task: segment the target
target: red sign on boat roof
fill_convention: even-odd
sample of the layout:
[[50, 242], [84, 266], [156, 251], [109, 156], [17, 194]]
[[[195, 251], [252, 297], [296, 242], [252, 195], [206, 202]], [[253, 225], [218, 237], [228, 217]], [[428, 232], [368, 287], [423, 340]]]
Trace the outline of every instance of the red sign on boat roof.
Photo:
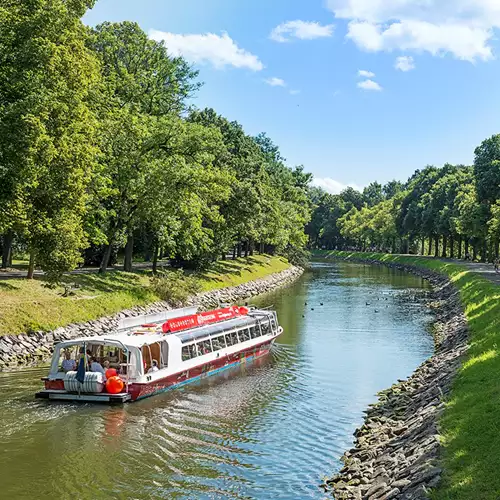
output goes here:
[[204, 312], [198, 314], [179, 317], [166, 321], [162, 326], [163, 333], [173, 333], [193, 328], [234, 318], [240, 316], [248, 314], [248, 309], [245, 307], [231, 306], [231, 307]]

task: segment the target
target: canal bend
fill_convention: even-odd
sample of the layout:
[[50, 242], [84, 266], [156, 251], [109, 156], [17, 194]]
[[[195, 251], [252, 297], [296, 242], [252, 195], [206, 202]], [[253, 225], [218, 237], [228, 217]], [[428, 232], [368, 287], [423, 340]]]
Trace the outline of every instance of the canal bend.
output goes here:
[[352, 445], [352, 431], [362, 423], [363, 410], [376, 400], [376, 392], [407, 376], [433, 352], [433, 341], [429, 331], [432, 317], [426, 306], [429, 289], [421, 278], [386, 268], [349, 263], [316, 262], [296, 284], [258, 299], [258, 305], [274, 305], [285, 331], [270, 356], [191, 386], [122, 407], [46, 403], [32, 400], [45, 370], [38, 369], [0, 374], [0, 468], [2, 472], [2, 494], [4, 498], [31, 499], [76, 498], [80, 499], [129, 498], [139, 499], [184, 498], [256, 498], [326, 498], [318, 485], [341, 467], [339, 456]]

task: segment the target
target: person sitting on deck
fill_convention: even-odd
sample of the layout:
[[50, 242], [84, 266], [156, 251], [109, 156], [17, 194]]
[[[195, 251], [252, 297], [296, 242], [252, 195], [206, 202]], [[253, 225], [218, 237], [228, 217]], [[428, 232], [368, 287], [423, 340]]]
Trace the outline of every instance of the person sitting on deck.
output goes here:
[[65, 354], [65, 358], [62, 362], [62, 370], [66, 373], [70, 371], [75, 371], [77, 367], [76, 361], [75, 360], [71, 358], [71, 352], [68, 350], [66, 350], [64, 356]]
[[147, 373], [153, 373], [159, 371], [158, 364], [157, 360], [153, 359], [152, 361], [152, 365], [150, 369], [149, 369]]
[[90, 357], [92, 358], [89, 358], [90, 364], [90, 371], [95, 372], [101, 373], [102, 374], [104, 379], [106, 379], [105, 375], [105, 371], [104, 369], [98, 361], [94, 357]]

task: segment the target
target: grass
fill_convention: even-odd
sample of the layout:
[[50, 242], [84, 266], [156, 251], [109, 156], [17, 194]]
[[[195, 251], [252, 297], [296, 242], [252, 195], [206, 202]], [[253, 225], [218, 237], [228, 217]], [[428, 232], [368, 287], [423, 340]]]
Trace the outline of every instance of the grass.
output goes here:
[[463, 266], [426, 257], [350, 252], [317, 252], [315, 256], [330, 257], [356, 257], [373, 259], [383, 262], [395, 262], [430, 269], [448, 276], [458, 289], [470, 329], [470, 349], [455, 382], [443, 416], [440, 422], [443, 447], [443, 467], [445, 472], [441, 486], [432, 495], [433, 500], [496, 500], [500, 498], [500, 403], [500, 287]]
[[[150, 287], [151, 271], [147, 270], [130, 273], [115, 271], [104, 274], [77, 274], [65, 276], [64, 283], [78, 286], [70, 297], [63, 297], [64, 288], [48, 289], [42, 279], [27, 280], [23, 279], [0, 280], [0, 335], [21, 333], [31, 330], [49, 330], [72, 323], [87, 321], [115, 313], [121, 310], [154, 302], [160, 299]], [[195, 274], [200, 283], [201, 289], [207, 291], [228, 286], [233, 286], [286, 269], [289, 265], [286, 260], [280, 257], [271, 257], [264, 254], [251, 257], [217, 262], [206, 272]]]

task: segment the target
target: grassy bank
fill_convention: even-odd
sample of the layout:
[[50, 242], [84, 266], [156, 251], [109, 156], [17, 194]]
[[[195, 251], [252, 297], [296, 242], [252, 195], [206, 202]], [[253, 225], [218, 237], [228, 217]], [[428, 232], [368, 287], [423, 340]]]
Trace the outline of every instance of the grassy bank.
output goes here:
[[[95, 274], [68, 275], [65, 279], [66, 284], [76, 285], [70, 297], [63, 297], [64, 288], [48, 289], [43, 279], [27, 280], [23, 279], [9, 280], [0, 280], [0, 335], [14, 334], [30, 330], [49, 330], [72, 323], [85, 321], [111, 314], [134, 306], [143, 305], [160, 300], [149, 286], [151, 274], [149, 270], [130, 273], [114, 271], [103, 275]], [[207, 291], [228, 286], [233, 286], [285, 270], [289, 265], [284, 258], [257, 255], [252, 257], [233, 260], [216, 262], [207, 272], [195, 274], [201, 290]]]
[[500, 287], [459, 265], [424, 257], [351, 252], [317, 252], [316, 256], [327, 257], [350, 257], [367, 258], [389, 263], [393, 262], [426, 268], [447, 275], [458, 289], [470, 329], [470, 351], [457, 377], [445, 412], [440, 422], [444, 449], [443, 466], [445, 473], [442, 485], [431, 497], [437, 500], [459, 499], [463, 500], [500, 499], [500, 403], [500, 359], [498, 355], [500, 344]]

